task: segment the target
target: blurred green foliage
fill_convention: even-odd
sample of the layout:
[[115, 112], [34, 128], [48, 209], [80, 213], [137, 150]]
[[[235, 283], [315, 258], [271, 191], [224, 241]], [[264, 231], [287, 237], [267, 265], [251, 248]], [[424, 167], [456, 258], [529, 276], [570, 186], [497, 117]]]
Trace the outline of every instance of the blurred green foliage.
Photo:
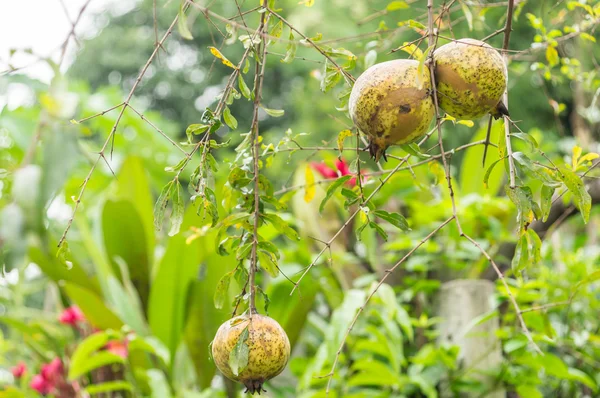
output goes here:
[[[331, 397], [392, 397], [483, 396], [500, 388], [523, 397], [589, 397], [598, 395], [600, 339], [597, 316], [600, 251], [596, 231], [600, 216], [579, 177], [593, 162], [598, 129], [597, 98], [600, 82], [597, 73], [595, 28], [600, 17], [600, 5], [523, 1], [517, 3], [509, 57], [509, 109], [522, 132], [512, 131], [519, 189], [505, 193], [507, 166], [503, 123], [494, 122], [486, 169], [480, 165], [488, 120], [460, 123], [445, 118], [442, 129], [446, 151], [451, 151], [453, 186], [461, 228], [491, 254], [503, 272], [534, 340], [546, 355], [537, 354], [527, 340], [503, 284], [498, 280], [491, 310], [475, 322], [498, 321], [503, 360], [493, 372], [494, 385], [481, 383], [477, 369], [463, 369], [459, 346], [438, 343], [440, 315], [434, 304], [441, 285], [450, 279], [497, 279], [484, 255], [460, 235], [456, 223], [449, 223], [431, 239], [424, 238], [454, 213], [434, 135], [425, 145], [428, 154], [414, 148], [391, 148], [389, 163], [379, 166], [355, 150], [358, 135], [347, 136], [343, 154], [349, 174], [366, 173], [358, 187], [343, 179], [321, 177], [314, 164], [323, 162], [335, 172], [338, 132], [353, 128], [343, 106], [348, 88], [335, 68], [294, 32], [292, 44], [274, 41], [268, 48], [260, 120], [259, 242], [258, 308], [280, 322], [292, 342], [292, 358], [286, 372], [266, 384], [268, 397], [324, 397], [331, 375]], [[254, 205], [251, 128], [254, 66], [241, 74], [248, 89], [236, 82], [222, 119], [212, 116], [232, 69], [209, 53], [212, 45], [236, 66], [245, 52], [242, 25], [257, 27], [260, 16], [255, 10], [229, 25], [190, 6], [186, 23], [194, 39], [185, 41], [186, 31], [176, 29], [150, 67], [120, 121], [119, 108], [104, 112], [123, 102], [155, 45], [153, 2], [144, 0], [122, 15], [98, 15], [99, 36], [86, 41], [66, 75], [57, 73], [50, 86], [15, 73], [1, 79], [0, 93], [24, 89], [29, 99], [17, 107], [4, 107], [0, 113], [0, 246], [4, 278], [0, 279], [0, 397], [37, 396], [29, 384], [45, 363], [62, 357], [68, 382], [91, 395], [166, 397], [232, 397], [244, 394], [217, 373], [207, 350], [219, 325], [248, 305], [247, 279]], [[277, 11], [308, 37], [323, 39], [316, 42], [355, 76], [374, 63], [409, 55], [391, 51], [425, 33], [414, 21], [426, 22], [425, 2], [357, 2], [316, 0], [311, 8], [293, 1], [276, 1]], [[505, 3], [452, 2], [450, 16], [440, 27], [440, 44], [452, 37], [484, 37], [505, 25]], [[554, 191], [565, 195], [559, 202], [576, 201], [584, 217], [572, 217], [539, 235], [526, 225], [547, 214]], [[181, 7], [179, 2], [158, 2], [156, 26], [159, 40]], [[86, 319], [77, 326], [59, 324], [57, 314], [70, 305], [78, 305]], [[212, 12], [230, 19], [239, 12], [234, 0], [207, 5]], [[191, 155], [182, 155], [206, 137], [192, 133], [213, 128], [213, 141]], [[21, 359], [29, 369], [22, 378], [13, 378], [8, 371]], [[379, 188], [380, 181], [410, 153], [412, 159]], [[126, 342], [126, 358], [108, 349], [111, 341]], [[356, 211], [357, 215], [331, 244], [322, 247]], [[391, 274], [388, 270], [419, 244], [420, 248]], [[273, 17], [269, 32], [277, 37], [277, 18]], [[280, 36], [291, 40], [290, 29], [282, 25]], [[72, 221], [65, 245], [57, 246]], [[500, 48], [502, 34], [489, 41]], [[243, 11], [257, 6], [240, 2]], [[362, 201], [377, 189], [371, 203]], [[113, 145], [110, 131], [118, 124]]]

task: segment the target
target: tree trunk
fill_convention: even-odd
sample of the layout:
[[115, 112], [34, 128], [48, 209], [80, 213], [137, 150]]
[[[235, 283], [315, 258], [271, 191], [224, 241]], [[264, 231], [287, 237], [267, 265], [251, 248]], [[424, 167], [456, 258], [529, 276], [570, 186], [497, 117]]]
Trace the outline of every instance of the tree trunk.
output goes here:
[[[498, 328], [498, 318], [494, 317], [474, 327], [470, 327], [471, 322], [478, 317], [494, 309], [490, 300], [494, 292], [495, 284], [487, 280], [463, 280], [457, 279], [443, 284], [439, 293], [438, 315], [444, 319], [438, 326], [439, 335], [437, 343], [456, 345], [460, 347], [459, 358], [459, 363], [461, 367], [461, 374], [465, 374], [470, 378], [480, 380], [487, 388], [486, 398], [506, 398], [505, 390], [497, 386], [494, 375], [498, 373], [502, 360], [502, 355], [500, 343], [495, 333]], [[450, 397], [454, 396], [447, 386], [443, 386], [440, 397]], [[480, 393], [462, 395], [466, 397], [480, 397]]]

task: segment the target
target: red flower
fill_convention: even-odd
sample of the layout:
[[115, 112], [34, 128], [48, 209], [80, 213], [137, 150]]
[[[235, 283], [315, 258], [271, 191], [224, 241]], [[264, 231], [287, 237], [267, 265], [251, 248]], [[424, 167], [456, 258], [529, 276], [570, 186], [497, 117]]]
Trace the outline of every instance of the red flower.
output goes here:
[[337, 177], [337, 171], [333, 169], [328, 166], [324, 163], [312, 163], [312, 167], [323, 176], [323, 177], [328, 179]]
[[27, 370], [25, 363], [21, 361], [15, 366], [11, 369], [11, 371], [15, 379], [18, 379], [22, 377]]
[[57, 380], [61, 378], [64, 371], [63, 365], [61, 359], [57, 357], [48, 364], [43, 365], [40, 373], [43, 378], [51, 384], [55, 384]]
[[44, 378], [44, 376], [40, 374], [35, 374], [30, 383], [30, 387], [34, 390], [43, 395], [49, 394], [53, 389], [54, 387], [52, 383]]
[[124, 342], [117, 340], [112, 340], [114, 341], [109, 341], [106, 346], [107, 351], [108, 351], [119, 356], [123, 358], [127, 358], [128, 354], [127, 340]]
[[[312, 163], [311, 165], [323, 178], [330, 179], [340, 177], [348, 175], [352, 175], [348, 165], [344, 159], [338, 159], [335, 163], [335, 169], [328, 166], [324, 163]], [[348, 186], [356, 186], [356, 176], [347, 181]]]
[[79, 322], [85, 321], [85, 318], [79, 307], [75, 306], [71, 306], [62, 312], [59, 317], [59, 321], [64, 324], [75, 326]]

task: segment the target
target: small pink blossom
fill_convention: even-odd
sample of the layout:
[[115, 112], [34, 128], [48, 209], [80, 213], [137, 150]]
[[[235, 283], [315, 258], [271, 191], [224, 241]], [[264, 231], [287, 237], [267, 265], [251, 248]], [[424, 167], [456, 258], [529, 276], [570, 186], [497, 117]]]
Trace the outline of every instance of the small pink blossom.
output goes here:
[[64, 324], [67, 324], [72, 326], [76, 326], [78, 322], [86, 321], [84, 315], [81, 311], [78, 306], [71, 306], [62, 312], [59, 317], [59, 321]]
[[41, 374], [37, 374], [33, 376], [33, 377], [30, 383], [30, 387], [34, 390], [43, 395], [49, 394], [53, 389], [54, 385]]
[[61, 379], [64, 371], [63, 365], [61, 359], [57, 357], [53, 359], [50, 363], [43, 365], [40, 373], [43, 378], [52, 384], [55, 384], [57, 380]]
[[[344, 176], [353, 174], [350, 171], [349, 166], [344, 159], [337, 159], [335, 162], [335, 168], [332, 168], [322, 162], [320, 163], [312, 163], [311, 165], [323, 178], [330, 179]], [[351, 186], [355, 186], [357, 179], [355, 175], [354, 177], [347, 181], [347, 185]], [[363, 182], [366, 177], [363, 177]]]
[[19, 379], [26, 373], [27, 369], [25, 363], [21, 361], [15, 366], [11, 369], [11, 371], [15, 379]]
[[106, 346], [107, 351], [108, 351], [123, 358], [127, 358], [128, 354], [127, 340], [125, 340], [125, 342], [117, 340], [112, 340], [114, 341], [109, 341]]

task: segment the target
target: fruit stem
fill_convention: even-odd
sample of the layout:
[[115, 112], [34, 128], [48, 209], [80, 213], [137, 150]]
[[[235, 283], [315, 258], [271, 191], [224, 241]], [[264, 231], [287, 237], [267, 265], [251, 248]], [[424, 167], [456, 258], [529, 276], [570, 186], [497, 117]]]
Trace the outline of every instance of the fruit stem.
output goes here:
[[[261, 42], [257, 50], [257, 54], [262, 52], [262, 63], [258, 56], [256, 57], [254, 87], [254, 109], [251, 130], [253, 137], [253, 146], [254, 174], [253, 178], [254, 182], [254, 214], [253, 237], [251, 257], [248, 280], [249, 290], [250, 294], [249, 299], [249, 310], [250, 316], [257, 313], [256, 306], [256, 288], [255, 275], [257, 271], [258, 230], [260, 215], [260, 195], [259, 178], [260, 174], [259, 165], [259, 156], [260, 138], [258, 114], [261, 98], [265, 66], [267, 45], [266, 46], [265, 36], [261, 34]], [[261, 13], [261, 20], [258, 32], [263, 32], [267, 23], [267, 12]]]

